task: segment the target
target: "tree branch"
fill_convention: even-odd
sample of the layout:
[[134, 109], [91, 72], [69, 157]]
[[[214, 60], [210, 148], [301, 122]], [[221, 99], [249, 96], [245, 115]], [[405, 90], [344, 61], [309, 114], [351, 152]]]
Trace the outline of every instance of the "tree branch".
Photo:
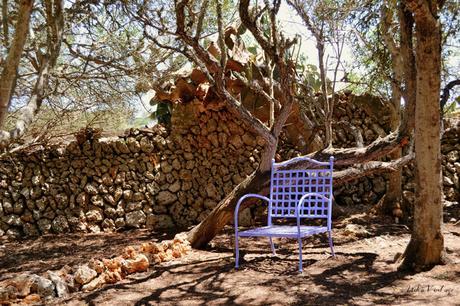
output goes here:
[[450, 96], [450, 91], [451, 91], [453, 87], [458, 86], [460, 85], [460, 79], [458, 79], [456, 80], [450, 81], [444, 88], [442, 91], [440, 102], [441, 111], [445, 110], [444, 109], [444, 107], [448, 100]]

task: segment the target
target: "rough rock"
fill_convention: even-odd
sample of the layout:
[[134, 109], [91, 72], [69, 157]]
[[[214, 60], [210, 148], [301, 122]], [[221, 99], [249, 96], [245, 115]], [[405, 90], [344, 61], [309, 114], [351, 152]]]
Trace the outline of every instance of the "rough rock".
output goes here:
[[88, 283], [93, 280], [97, 276], [97, 272], [86, 265], [83, 265], [78, 267], [76, 271], [74, 276], [76, 282], [82, 285], [84, 285]]
[[160, 191], [156, 199], [158, 204], [161, 205], [168, 205], [173, 203], [177, 200], [177, 196], [174, 194], [168, 191]]
[[126, 226], [131, 227], [139, 228], [140, 227], [144, 224], [146, 223], [146, 216], [144, 212], [142, 211], [134, 211], [126, 214]]
[[59, 215], [53, 220], [52, 224], [52, 228], [54, 232], [59, 233], [64, 233], [69, 231], [69, 225], [66, 217], [61, 215]]
[[136, 258], [131, 259], [127, 259], [122, 261], [122, 269], [125, 273], [130, 274], [137, 272], [142, 272], [148, 270], [150, 264], [148, 259], [145, 255], [141, 254], [137, 254]]
[[48, 278], [52, 281], [55, 287], [57, 296], [60, 297], [64, 297], [68, 295], [69, 293], [69, 289], [67, 284], [57, 273], [50, 271], [48, 271], [47, 274]]
[[92, 280], [88, 283], [82, 286], [82, 291], [86, 292], [91, 291], [92, 291], [103, 286], [106, 282], [106, 275], [104, 274], [102, 274]]

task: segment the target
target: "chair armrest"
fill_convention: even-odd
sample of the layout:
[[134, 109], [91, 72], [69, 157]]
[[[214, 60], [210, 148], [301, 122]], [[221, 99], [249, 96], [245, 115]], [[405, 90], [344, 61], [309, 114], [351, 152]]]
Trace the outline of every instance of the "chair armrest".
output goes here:
[[265, 200], [269, 203], [270, 203], [270, 199], [264, 196], [263, 196], [256, 194], [247, 194], [243, 196], [238, 200], [234, 213], [234, 223], [235, 229], [237, 232], [238, 226], [238, 216], [239, 208], [242, 202], [246, 199], [252, 197], [260, 199]]
[[[297, 223], [299, 234], [300, 232], [300, 209], [305, 200], [313, 196], [321, 198], [328, 201], [329, 203], [331, 200], [331, 199], [321, 194], [317, 193], [307, 193], [301, 197], [298, 203], [296, 209], [296, 213]], [[330, 226], [330, 219], [328, 216], [328, 229]], [[330, 214], [328, 210], [329, 216]]]

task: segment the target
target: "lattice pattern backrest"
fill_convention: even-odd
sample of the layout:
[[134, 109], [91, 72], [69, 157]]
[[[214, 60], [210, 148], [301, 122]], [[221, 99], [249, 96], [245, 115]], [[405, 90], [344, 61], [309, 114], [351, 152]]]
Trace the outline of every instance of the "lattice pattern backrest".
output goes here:
[[[271, 217], [296, 217], [296, 208], [301, 197], [308, 193], [316, 193], [332, 199], [332, 160], [329, 162], [316, 162], [317, 169], [313, 169], [279, 170], [280, 166], [288, 162], [280, 164], [273, 164], [270, 192], [271, 202]], [[313, 196], [305, 200], [303, 207], [300, 211], [300, 217], [307, 218], [328, 218], [329, 201], [319, 197]]]

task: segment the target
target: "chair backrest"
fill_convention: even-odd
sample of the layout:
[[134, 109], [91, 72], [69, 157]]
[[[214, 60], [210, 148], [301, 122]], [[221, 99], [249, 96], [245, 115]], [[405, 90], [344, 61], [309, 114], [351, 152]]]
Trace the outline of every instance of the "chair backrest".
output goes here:
[[[314, 195], [306, 199], [303, 206], [298, 215], [302, 218], [329, 218], [331, 213], [332, 205], [332, 197], [333, 157], [330, 158], [329, 162], [321, 162], [305, 157], [299, 157], [280, 163], [276, 163], [273, 159], [271, 177], [270, 192], [269, 221], [272, 218], [292, 218], [296, 217], [296, 209], [301, 197], [308, 193], [315, 193], [325, 196], [328, 200]], [[290, 165], [302, 164], [302, 162], [306, 162], [311, 165], [311, 169], [291, 169]]]

